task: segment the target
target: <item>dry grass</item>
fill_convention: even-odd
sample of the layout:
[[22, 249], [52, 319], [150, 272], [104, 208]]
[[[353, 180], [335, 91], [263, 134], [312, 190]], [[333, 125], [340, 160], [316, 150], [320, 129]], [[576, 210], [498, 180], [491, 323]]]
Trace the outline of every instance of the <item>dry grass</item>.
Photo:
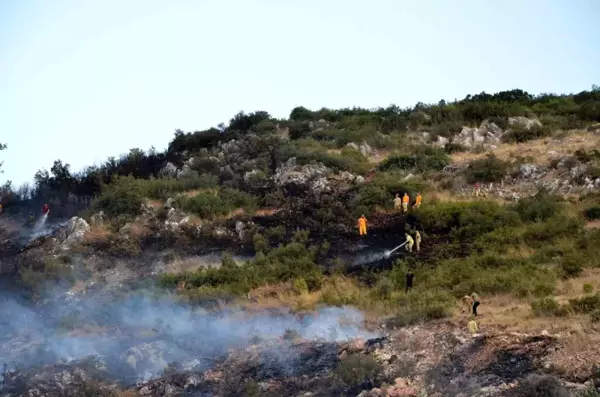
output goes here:
[[257, 216], [271, 216], [275, 214], [281, 210], [280, 208], [264, 208], [256, 211], [255, 214]]
[[[560, 156], [571, 155], [578, 149], [591, 149], [600, 146], [600, 136], [578, 130], [576, 131], [570, 131], [567, 136], [559, 140], [549, 137], [530, 141], [518, 144], [511, 144], [503, 143], [498, 145], [496, 149], [481, 153], [467, 152], [453, 153], [451, 157], [454, 163], [464, 163], [476, 159], [485, 157], [489, 153], [493, 153], [499, 158], [506, 160], [517, 157], [531, 157], [534, 164], [547, 164], [553, 157]], [[555, 154], [548, 152], [557, 152]]]
[[105, 225], [94, 225], [96, 226], [91, 226], [90, 230], [85, 234], [84, 239], [84, 243], [95, 244], [108, 241], [114, 236], [114, 232], [113, 232]]
[[296, 311], [307, 311], [314, 310], [319, 304], [335, 304], [331, 301], [353, 301], [357, 307], [362, 310], [366, 321], [373, 324], [381, 322], [381, 317], [392, 314], [398, 310], [393, 301], [389, 302], [373, 300], [365, 289], [358, 286], [356, 282], [346, 277], [334, 276], [325, 279], [320, 290], [304, 293], [298, 293], [290, 282], [262, 286], [251, 291], [248, 295], [249, 300], [242, 300], [239, 304], [246, 309], [259, 311], [269, 309], [284, 307], [288, 307]]
[[276, 308], [284, 306], [289, 307], [295, 310], [306, 310], [315, 308], [321, 298], [322, 292], [320, 291], [305, 293], [301, 294], [296, 291], [290, 282], [262, 286], [251, 291], [248, 295], [249, 300], [240, 303], [246, 310], [258, 311]]
[[138, 397], [141, 395], [136, 391], [131, 390], [127, 390], [125, 391], [121, 391], [117, 392], [117, 397]]
[[[531, 333], [547, 330], [551, 333], [570, 333], [578, 335], [585, 332], [600, 333], [600, 328], [596, 325], [592, 324], [588, 316], [576, 315], [565, 317], [535, 317], [532, 312], [529, 299], [518, 299], [509, 295], [497, 295], [499, 296], [482, 297], [482, 303], [478, 310], [480, 314], [478, 322], [482, 329], [497, 329], [508, 331]], [[569, 299], [583, 296], [583, 284], [592, 284], [595, 292], [600, 290], [600, 269], [586, 269], [583, 274], [579, 277], [568, 280], [561, 280], [557, 282], [556, 301], [563, 303], [567, 303]], [[453, 320], [457, 325], [465, 325], [470, 313], [462, 312], [459, 307], [454, 313]]]
[[203, 189], [197, 189], [186, 191], [181, 194], [187, 197], [194, 197], [200, 194], [207, 193], [215, 195], [215, 196], [218, 195], [218, 189], [210, 188], [207, 188]]
[[383, 150], [379, 149], [381, 150], [377, 150], [375, 155], [369, 156], [368, 157], [368, 161], [372, 164], [376, 165], [380, 163], [386, 159], [389, 155], [392, 152], [388, 150]]
[[216, 222], [217, 221], [221, 221], [233, 218], [239, 216], [243, 215], [245, 214], [245, 210], [241, 208], [238, 208], [233, 210], [229, 213], [224, 215], [219, 215], [215, 217]]
[[155, 209], [158, 209], [163, 207], [164, 202], [161, 200], [159, 200], [147, 199], [147, 204], [151, 207]]
[[581, 277], [575, 278], [568, 280], [560, 281], [557, 286], [557, 300], [566, 302], [569, 299], [576, 297], [580, 297], [584, 295], [583, 290], [583, 284], [590, 284], [594, 287], [594, 291], [600, 291], [600, 269], [586, 269]]
[[165, 271], [173, 274], [177, 274], [189, 272], [194, 272], [202, 268], [217, 267], [221, 266], [221, 257], [214, 255], [216, 256], [204, 257], [190, 257], [182, 259], [177, 258], [172, 261], [165, 266]]
[[127, 231], [128, 235], [137, 239], [140, 239], [150, 234], [151, 232], [149, 228], [141, 224], [137, 223], [131, 223], [129, 228], [128, 226]]

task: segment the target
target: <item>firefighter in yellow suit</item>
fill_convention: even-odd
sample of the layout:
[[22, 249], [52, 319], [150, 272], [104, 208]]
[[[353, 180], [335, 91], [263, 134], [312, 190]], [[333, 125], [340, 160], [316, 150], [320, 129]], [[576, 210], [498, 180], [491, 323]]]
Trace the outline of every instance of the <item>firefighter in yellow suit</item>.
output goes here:
[[416, 200], [415, 204], [414, 204], [413, 208], [417, 209], [420, 208], [422, 200], [422, 198], [421, 193], [417, 193]]
[[367, 220], [365, 216], [363, 215], [362, 214], [358, 221], [359, 232], [360, 236], [367, 235]]
[[408, 206], [410, 199], [407, 193], [404, 193], [403, 197], [402, 198], [402, 202], [403, 212], [405, 212], [406, 213], [408, 209]]

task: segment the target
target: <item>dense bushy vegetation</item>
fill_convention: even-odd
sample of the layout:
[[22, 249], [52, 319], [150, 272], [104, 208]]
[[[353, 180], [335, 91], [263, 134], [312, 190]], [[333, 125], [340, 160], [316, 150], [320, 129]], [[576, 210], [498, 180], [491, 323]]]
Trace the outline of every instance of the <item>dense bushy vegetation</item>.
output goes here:
[[[11, 201], [52, 198], [65, 202], [74, 196], [93, 197], [92, 210], [102, 210], [120, 225], [141, 213], [147, 200], [163, 201], [175, 196], [178, 208], [208, 221], [244, 208], [248, 214], [259, 208], [287, 208], [290, 225], [252, 231], [250, 238], [258, 256], [240, 267], [226, 255], [221, 268], [163, 277], [162, 284], [169, 288], [184, 284], [186, 294], [193, 299], [241, 296], [259, 287], [287, 284], [296, 296], [318, 295], [317, 302], [395, 308], [395, 322], [403, 324], [426, 318], [443, 318], [457, 298], [475, 291], [484, 294], [506, 294], [544, 299], [553, 294], [557, 279], [577, 276], [586, 267], [600, 267], [599, 232], [583, 227], [583, 218], [598, 219], [597, 207], [589, 207], [582, 216], [569, 213], [560, 198], [543, 192], [508, 206], [491, 201], [449, 202], [428, 197], [425, 205], [406, 216], [406, 230], [421, 230], [425, 249], [421, 255], [400, 260], [387, 268], [356, 273], [329, 252], [328, 242], [312, 240], [307, 230], [294, 231], [299, 228], [321, 231], [330, 225], [344, 225], [334, 230], [346, 230], [361, 213], [370, 216], [392, 208], [394, 195], [408, 192], [413, 199], [417, 192], [428, 193], [450, 162], [449, 153], [465, 149], [451, 143], [440, 149], [411, 138], [412, 132], [428, 132], [430, 136], [452, 137], [465, 126], [477, 126], [486, 119], [507, 130], [506, 141], [519, 142], [550, 135], [558, 130], [584, 127], [600, 120], [600, 91], [598, 87], [573, 95], [532, 95], [519, 89], [492, 94], [480, 93], [451, 103], [421, 104], [403, 109], [396, 106], [374, 109], [310, 110], [297, 106], [286, 120], [277, 120], [266, 112], [238, 113], [225, 125], [191, 133], [177, 130], [165, 153], [135, 149], [117, 159], [111, 157], [103, 164], [74, 174], [68, 165], [57, 159], [49, 171], [41, 170], [35, 175], [35, 187], [24, 186], [2, 196], [4, 205]], [[294, 156], [298, 165], [321, 163], [339, 175], [344, 172], [369, 178], [368, 183], [349, 185], [342, 191], [325, 192], [316, 199], [303, 192], [279, 187], [272, 181], [277, 168]], [[498, 182], [508, 175], [512, 164], [492, 155], [473, 161], [451, 180], [462, 178], [467, 182]], [[508, 118], [517, 116], [538, 118], [543, 126], [529, 128], [511, 127]], [[404, 294], [404, 274], [411, 267], [418, 281], [414, 291]], [[591, 161], [597, 158], [596, 151], [575, 153], [579, 161]], [[537, 312], [553, 311], [544, 300]], [[383, 156], [376, 157], [371, 149], [379, 149]], [[175, 172], [164, 172], [168, 163]]]
[[[422, 227], [425, 241], [434, 248], [430, 255], [399, 260], [390, 268], [364, 272], [353, 282], [345, 278], [346, 268], [341, 261], [328, 259], [326, 247], [310, 243], [307, 235], [298, 232], [291, 241], [278, 247], [266, 236], [256, 234], [254, 241], [259, 254], [254, 260], [240, 267], [227, 265], [225, 260], [222, 268], [205, 270], [189, 274], [168, 275], [163, 278], [163, 285], [173, 287], [184, 281], [190, 296], [200, 299], [217, 291], [222, 296], [242, 295], [258, 287], [286, 282], [306, 286], [306, 293], [319, 293], [321, 301], [330, 304], [354, 304], [365, 308], [394, 307], [397, 314], [394, 321], [399, 324], [446, 316], [457, 299], [474, 291], [486, 295], [509, 293], [519, 297], [537, 297], [545, 299], [554, 293], [556, 281], [561, 278], [568, 278], [578, 274], [587, 266], [599, 267], [600, 248], [591, 242], [600, 237], [599, 231], [586, 231], [580, 221], [567, 217], [559, 199], [546, 193], [541, 193], [534, 197], [506, 207], [486, 200], [467, 203], [432, 202], [422, 207], [413, 220]], [[404, 275], [409, 267], [413, 268], [418, 281], [414, 291], [404, 295]], [[596, 313], [584, 304], [572, 304], [580, 313]], [[543, 307], [533, 309], [539, 312], [553, 310]]]
[[[527, 129], [516, 126], [510, 129], [505, 139], [519, 142], [536, 137], [549, 135], [551, 131], [584, 127], [587, 123], [600, 121], [600, 89], [594, 85], [592, 90], [570, 95], [542, 94], [536, 96], [518, 89], [491, 94], [484, 93], [468, 96], [461, 100], [450, 102], [442, 100], [435, 104], [418, 103], [412, 107], [402, 108], [395, 106], [374, 109], [350, 108], [335, 110], [325, 108], [315, 111], [300, 107], [293, 109], [288, 120], [277, 120], [265, 111], [235, 114], [227, 126], [221, 124], [216, 128], [186, 133], [178, 130], [164, 153], [134, 149], [118, 158], [109, 158], [104, 164], [73, 173], [68, 165], [57, 159], [49, 171], [41, 169], [35, 176], [35, 185], [12, 189], [12, 194], [4, 194], [3, 202], [36, 198], [68, 200], [69, 195], [95, 197], [108, 190], [103, 187], [119, 176], [147, 180], [161, 177], [160, 171], [168, 160], [179, 167], [188, 156], [211, 150], [218, 144], [256, 134], [263, 139], [257, 140], [253, 146], [247, 148], [263, 159], [261, 171], [268, 175], [279, 163], [292, 156], [297, 156], [300, 162], [320, 161], [334, 169], [364, 174], [371, 167], [366, 158], [356, 151], [344, 149], [347, 144], [365, 142], [375, 148], [396, 149], [408, 149], [404, 138], [408, 130], [428, 131], [433, 135], [451, 136], [459, 132], [462, 126], [477, 125], [487, 119], [504, 128], [508, 127], [508, 118], [516, 116], [537, 117], [543, 126]], [[446, 164], [447, 160], [442, 154], [435, 152], [424, 153], [417, 159], [414, 152], [406, 150], [381, 164], [381, 169], [438, 169]], [[232, 174], [216, 168], [211, 156], [201, 156], [200, 163], [194, 167], [198, 175], [210, 174], [222, 184], [229, 182], [234, 188], [240, 188], [241, 168]], [[291, 142], [284, 143], [278, 138], [284, 130], [290, 135]], [[497, 173], [483, 177], [495, 180]], [[449, 144], [448, 151], [457, 149]], [[343, 149], [340, 154], [331, 151]], [[170, 187], [175, 190], [184, 188]]]

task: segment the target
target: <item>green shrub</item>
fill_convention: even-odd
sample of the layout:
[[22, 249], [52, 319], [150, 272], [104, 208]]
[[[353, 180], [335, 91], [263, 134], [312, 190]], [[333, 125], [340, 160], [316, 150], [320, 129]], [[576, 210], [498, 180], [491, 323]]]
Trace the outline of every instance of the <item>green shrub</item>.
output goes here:
[[465, 146], [455, 143], [446, 143], [444, 146], [444, 151], [449, 154], [455, 153], [458, 152], [463, 152], [468, 150]]
[[594, 289], [593, 285], [589, 283], [584, 283], [582, 289], [583, 289], [583, 293], [587, 294], [591, 294], [592, 293]]
[[359, 353], [349, 355], [341, 360], [338, 366], [334, 371], [335, 376], [348, 386], [357, 386], [362, 384], [363, 382], [368, 381], [375, 383], [375, 384], [380, 383], [383, 377], [383, 369], [379, 363], [371, 356]]
[[391, 280], [386, 277], [381, 277], [373, 289], [373, 295], [378, 299], [387, 300], [391, 299], [394, 288], [394, 284]]
[[539, 317], [550, 316], [562, 317], [568, 315], [568, 311], [567, 308], [559, 303], [553, 298], [547, 297], [535, 301], [531, 303], [531, 307], [534, 314]]
[[501, 139], [505, 142], [513, 142], [520, 143], [549, 136], [552, 134], [552, 129], [548, 126], [541, 126], [535, 125], [528, 128], [528, 127], [518, 125], [514, 125], [510, 129]]
[[488, 154], [485, 158], [481, 159], [472, 160], [469, 164], [466, 170], [466, 176], [469, 183], [482, 182], [499, 182], [507, 175], [510, 164], [498, 158], [493, 154]]
[[293, 284], [296, 292], [297, 293], [301, 295], [307, 293], [308, 291], [308, 286], [305, 280], [301, 277], [295, 279]]
[[572, 254], [561, 258], [560, 262], [560, 266], [564, 277], [568, 278], [571, 277], [575, 277], [581, 274], [583, 270], [583, 265], [584, 259], [583, 255], [577, 254]]
[[555, 216], [545, 222], [541, 222], [527, 225], [522, 235], [523, 241], [532, 247], [538, 248], [546, 246], [551, 242], [561, 238], [572, 238], [581, 232], [581, 222], [575, 219], [560, 215], [559, 216]]
[[584, 211], [584, 216], [589, 220], [596, 220], [600, 219], [600, 206], [594, 206], [589, 208]]
[[238, 267], [237, 264], [230, 253], [226, 252], [222, 254], [221, 267], [227, 269], [235, 269]]
[[443, 290], [431, 288], [425, 291], [419, 291], [419, 293], [411, 295], [410, 297], [406, 296], [401, 298], [398, 303], [399, 310], [388, 322], [390, 326], [400, 327], [431, 320], [444, 318], [450, 315], [450, 310], [454, 303], [453, 297]]
[[[323, 271], [315, 262], [315, 257], [318, 250], [313, 248], [307, 248], [303, 243], [294, 242], [269, 251], [266, 255], [260, 251], [253, 260], [242, 265], [222, 266], [217, 269], [213, 268], [201, 269], [193, 273], [162, 276], [161, 285], [168, 287], [175, 287], [179, 281], [185, 281], [191, 287], [198, 287], [203, 286], [220, 289], [234, 295], [246, 294], [250, 289], [266, 284], [291, 281], [303, 278], [308, 291], [314, 291], [321, 287]], [[255, 244], [258, 239], [255, 234]]]
[[306, 137], [310, 134], [311, 130], [309, 121], [299, 121], [297, 122], [292, 122], [289, 128], [289, 135], [291, 139], [298, 139]]
[[591, 322], [596, 323], [600, 322], [600, 309], [597, 309], [590, 313], [590, 318]]
[[267, 241], [263, 235], [259, 233], [255, 233], [253, 237], [253, 243], [254, 251], [257, 252], [268, 253], [270, 247]]
[[514, 390], [514, 395], [518, 397], [569, 397], [569, 393], [567, 390], [558, 379], [550, 375], [544, 375], [532, 374], [520, 381], [518, 385]]
[[593, 149], [589, 151], [587, 151], [584, 149], [579, 149], [574, 152], [574, 157], [578, 159], [580, 162], [585, 163], [598, 159], [600, 159], [600, 150], [598, 149]]
[[517, 212], [523, 221], [534, 222], [545, 221], [552, 217], [560, 214], [563, 208], [560, 198], [550, 194], [545, 191], [539, 191], [536, 195], [520, 199], [514, 206], [515, 211]]
[[600, 310], [600, 294], [596, 294], [594, 295], [590, 295], [579, 298], [570, 299], [569, 304], [572, 310], [577, 313], [585, 314], [589, 314], [596, 311]]
[[143, 197], [139, 190], [130, 185], [134, 178], [128, 177], [114, 179], [110, 185], [105, 185], [100, 196], [92, 202], [92, 207], [96, 210], [103, 210], [107, 216], [111, 218], [115, 218], [120, 216], [133, 217], [137, 215], [141, 212]]
[[235, 189], [225, 188], [218, 191], [217, 195], [207, 192], [202, 192], [194, 196], [181, 199], [180, 205], [183, 210], [197, 215], [203, 218], [214, 218], [215, 216], [228, 214], [235, 209], [240, 208], [251, 210], [256, 207], [256, 198], [244, 192]]
[[446, 153], [442, 150], [429, 147], [416, 147], [410, 154], [402, 155], [391, 155], [378, 165], [378, 169], [381, 171], [388, 171], [393, 169], [408, 170], [413, 170], [417, 172], [422, 172], [430, 170], [442, 170], [446, 165], [450, 164], [450, 160]]

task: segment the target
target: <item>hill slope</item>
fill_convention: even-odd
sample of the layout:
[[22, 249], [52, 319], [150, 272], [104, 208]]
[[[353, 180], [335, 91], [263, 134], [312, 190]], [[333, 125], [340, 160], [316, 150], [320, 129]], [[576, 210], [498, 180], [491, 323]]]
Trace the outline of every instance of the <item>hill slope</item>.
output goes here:
[[[278, 395], [311, 392], [315, 395], [377, 395], [379, 388], [392, 393], [474, 393], [485, 387], [489, 395], [509, 395], [529, 388], [576, 389], [594, 377], [595, 333], [600, 316], [599, 274], [600, 260], [600, 91], [594, 90], [572, 95], [531, 95], [518, 89], [491, 95], [481, 93], [456, 102], [407, 108], [321, 110], [293, 109], [288, 120], [278, 120], [261, 111], [234, 116], [228, 125], [188, 134], [178, 130], [165, 153], [137, 150], [75, 175], [59, 160], [49, 172], [39, 171], [35, 188], [5, 189], [0, 227], [0, 273], [7, 300], [3, 314], [10, 320], [16, 312], [30, 313], [24, 319], [7, 321], [0, 351], [23, 367], [4, 375], [12, 390], [64, 388], [67, 376], [69, 393], [114, 393], [102, 386], [120, 379], [123, 391], [139, 380], [150, 381], [128, 391], [133, 395], [173, 395], [184, 389], [199, 395]], [[478, 322], [483, 338], [468, 338], [461, 298], [474, 292], [482, 297]], [[50, 200], [52, 210], [45, 225], [22, 226], [28, 210]], [[421, 250], [388, 252], [418, 231], [422, 237]], [[395, 194], [411, 196], [407, 212], [393, 206]], [[363, 213], [368, 220], [368, 235], [359, 237], [357, 221]], [[339, 340], [351, 337], [358, 346], [350, 354]], [[409, 268], [415, 275], [414, 288], [406, 290], [405, 275]], [[562, 384], [552, 377], [524, 378], [543, 371], [562, 378]], [[67, 367], [50, 365], [58, 359], [75, 360]], [[201, 329], [206, 343], [197, 343], [194, 332]], [[416, 193], [422, 193], [422, 206], [414, 206]], [[257, 351], [270, 360], [255, 362]], [[260, 322], [276, 324], [269, 332]], [[35, 371], [52, 380], [43, 383]], [[530, 333], [515, 337], [510, 330]], [[305, 316], [317, 308], [319, 317]], [[343, 324], [352, 316], [352, 328]]]

